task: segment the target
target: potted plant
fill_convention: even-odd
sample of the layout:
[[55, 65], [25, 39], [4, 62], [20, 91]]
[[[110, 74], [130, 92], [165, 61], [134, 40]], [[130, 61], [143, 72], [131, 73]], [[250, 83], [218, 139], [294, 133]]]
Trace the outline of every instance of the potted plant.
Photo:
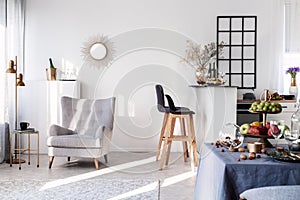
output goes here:
[[208, 68], [209, 63], [212, 63], [216, 61], [216, 57], [218, 53], [220, 57], [223, 53], [224, 44], [223, 40], [219, 45], [219, 49], [217, 51], [217, 44], [213, 42], [210, 43], [206, 45], [199, 45], [189, 40], [187, 40], [187, 45], [186, 54], [184, 58], [183, 57], [183, 61], [190, 65], [195, 69], [197, 82], [199, 84], [205, 84], [207, 81], [208, 71], [209, 73], [207, 66]]

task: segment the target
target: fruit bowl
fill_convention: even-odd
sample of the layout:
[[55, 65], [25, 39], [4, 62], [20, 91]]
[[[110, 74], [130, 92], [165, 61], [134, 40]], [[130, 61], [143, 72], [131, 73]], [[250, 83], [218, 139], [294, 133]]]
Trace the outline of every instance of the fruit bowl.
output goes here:
[[255, 113], [262, 114], [277, 114], [282, 112], [282, 110], [274, 112], [263, 111], [259, 111], [247, 110], [251, 113]]
[[237, 125], [232, 123], [226, 123], [222, 128], [219, 134], [219, 141], [222, 146], [228, 148], [232, 146], [232, 147], [237, 148], [241, 147], [243, 143], [244, 137], [240, 132], [239, 129], [241, 128]]
[[251, 104], [251, 106], [248, 111], [252, 113], [263, 113], [276, 114], [281, 112], [282, 110], [282, 105], [276, 102], [264, 101], [256, 101]]
[[246, 134], [242, 134], [246, 137], [255, 138], [266, 138], [273, 139], [273, 137], [272, 136], [264, 135], [260, 135]]

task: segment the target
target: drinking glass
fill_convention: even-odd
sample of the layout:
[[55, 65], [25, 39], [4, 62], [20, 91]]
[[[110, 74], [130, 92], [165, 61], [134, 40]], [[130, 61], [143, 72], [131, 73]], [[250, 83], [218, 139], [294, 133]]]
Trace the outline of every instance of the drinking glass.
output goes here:
[[274, 120], [272, 121], [270, 121], [270, 127], [271, 133], [275, 140], [275, 148], [277, 148], [278, 141], [279, 139], [283, 134], [285, 125], [284, 126], [284, 121], [282, 120], [278, 121]]
[[284, 136], [285, 140], [289, 141], [288, 142], [289, 150], [291, 150], [291, 146], [294, 140], [295, 141], [298, 139], [299, 135], [299, 130], [293, 130], [289, 131], [291, 130], [287, 130], [284, 132]]

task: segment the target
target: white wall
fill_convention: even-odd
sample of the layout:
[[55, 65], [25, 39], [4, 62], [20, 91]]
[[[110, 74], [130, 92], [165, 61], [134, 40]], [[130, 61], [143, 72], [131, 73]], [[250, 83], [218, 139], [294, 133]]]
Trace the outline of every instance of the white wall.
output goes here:
[[[141, 150], [156, 148], [158, 137], [163, 115], [157, 112], [154, 87], [154, 83], [160, 83], [164, 85], [167, 91], [175, 97], [176, 103], [195, 109], [196, 97], [192, 89], [187, 86], [195, 83], [194, 70], [180, 62], [180, 57], [184, 55], [185, 41], [190, 38], [203, 45], [216, 39], [216, 15], [258, 15], [257, 82], [257, 97], [265, 88], [274, 87], [271, 81], [274, 77], [269, 72], [274, 65], [273, 51], [276, 40], [273, 33], [276, 26], [274, 6], [277, 0], [209, 0], [192, 0], [188, 1], [176, 0], [128, 0], [124, 1], [112, 0], [27, 0], [26, 11], [25, 68], [25, 80], [46, 80], [45, 69], [48, 65], [48, 58], [52, 57], [55, 65], [62, 70], [69, 65], [76, 68], [79, 74], [78, 78], [82, 85], [81, 91], [84, 98], [93, 98], [115, 95], [118, 99], [116, 114], [116, 124], [113, 139], [114, 149]], [[109, 68], [101, 69], [91, 66], [83, 65], [82, 56], [80, 51], [83, 44], [90, 36], [97, 34], [108, 35], [114, 43], [115, 52], [115, 59]], [[179, 145], [173, 148], [178, 149]]]

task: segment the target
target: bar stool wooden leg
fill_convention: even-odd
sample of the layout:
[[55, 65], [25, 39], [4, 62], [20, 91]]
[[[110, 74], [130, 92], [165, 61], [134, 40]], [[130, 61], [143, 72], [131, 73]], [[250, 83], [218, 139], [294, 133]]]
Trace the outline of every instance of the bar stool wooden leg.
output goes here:
[[191, 128], [191, 132], [193, 141], [192, 142], [194, 154], [195, 167], [196, 166], [197, 168], [198, 164], [198, 154], [197, 149], [196, 138], [194, 128], [193, 116], [191, 115], [189, 115]]
[[168, 143], [168, 139], [170, 135], [171, 127], [171, 125], [172, 121], [170, 116], [169, 114], [166, 120], [166, 126], [164, 130], [164, 136], [162, 140], [163, 140], [163, 145], [160, 161], [160, 165], [159, 169], [162, 170], [164, 162], [165, 154], [166, 154], [166, 150]]
[[189, 142], [190, 158], [191, 165], [192, 171], [194, 171], [194, 167], [195, 165], [194, 161], [194, 157], [193, 144], [194, 132], [193, 132], [194, 130], [192, 126], [193, 125], [192, 120], [192, 115], [189, 115], [187, 122], [188, 129], [189, 135], [188, 133]]
[[156, 155], [156, 160], [157, 162], [160, 154], [160, 152], [162, 143], [164, 135], [165, 129], [167, 124], [167, 120], [169, 113], [165, 113], [163, 122], [161, 131], [158, 145], [158, 149]]
[[162, 152], [160, 160], [160, 165], [159, 169], [162, 170], [164, 162], [164, 158], [166, 153], [166, 149], [168, 144], [168, 141], [164, 141], [163, 145]]
[[[182, 141], [183, 149], [184, 158], [184, 162], [187, 162], [188, 152], [187, 146], [187, 142], [186, 141]], [[186, 136], [186, 133], [184, 119], [182, 118], [180, 118], [180, 122], [181, 132], [183, 136]]]
[[190, 143], [189, 148], [190, 146], [189, 150], [190, 148], [190, 156], [191, 168], [193, 172], [194, 170], [195, 165], [194, 160], [194, 153], [192, 149], [193, 149], [193, 146], [191, 140]]
[[169, 157], [170, 157], [170, 153], [172, 142], [172, 140], [174, 133], [174, 129], [176, 121], [176, 118], [172, 117], [170, 118], [172, 118], [171, 121], [171, 126], [170, 130], [169, 139], [172, 139], [170, 140], [168, 140], [168, 148], [167, 153], [166, 160], [165, 164], [168, 165]]
[[194, 158], [195, 166], [198, 167], [198, 155], [196, 142], [197, 141], [193, 140], [192, 144], [194, 151], [194, 156], [195, 160]]

